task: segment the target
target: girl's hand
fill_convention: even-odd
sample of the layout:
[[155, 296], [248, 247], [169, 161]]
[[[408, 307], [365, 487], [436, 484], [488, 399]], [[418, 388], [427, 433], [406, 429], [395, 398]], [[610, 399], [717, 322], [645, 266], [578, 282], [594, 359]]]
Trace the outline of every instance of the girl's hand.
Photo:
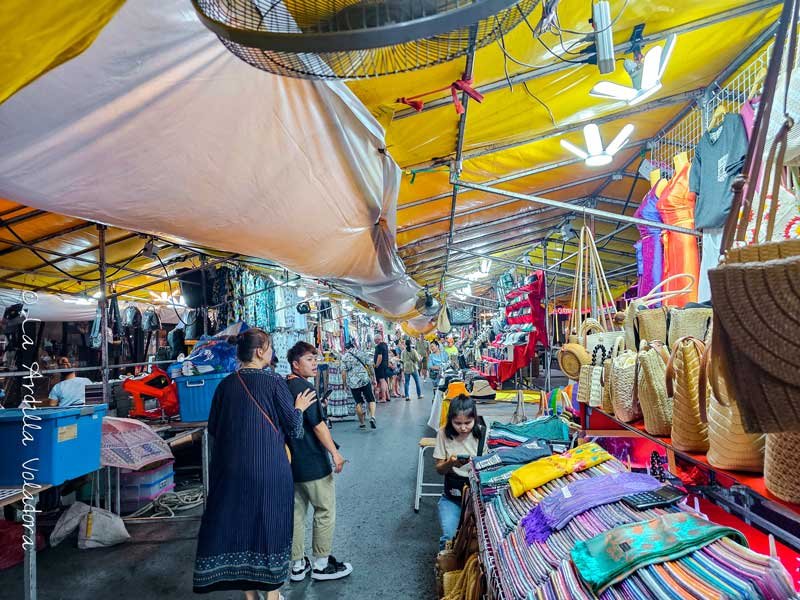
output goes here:
[[295, 408], [301, 410], [301, 412], [305, 412], [311, 405], [317, 401], [316, 394], [313, 390], [307, 389], [300, 394], [296, 397], [295, 402]]

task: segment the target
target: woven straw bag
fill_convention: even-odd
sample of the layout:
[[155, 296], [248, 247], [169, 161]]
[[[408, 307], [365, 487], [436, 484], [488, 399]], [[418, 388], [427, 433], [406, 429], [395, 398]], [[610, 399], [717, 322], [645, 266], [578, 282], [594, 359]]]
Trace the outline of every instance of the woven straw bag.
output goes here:
[[709, 448], [707, 423], [702, 420], [699, 395], [701, 363], [705, 348], [704, 342], [692, 337], [683, 337], [676, 341], [667, 366], [666, 375], [667, 394], [673, 397], [672, 444], [678, 450], [690, 452], [706, 452]]
[[800, 433], [789, 432], [787, 433], [776, 433], [766, 435], [766, 448], [764, 470], [765, 485], [770, 492], [782, 500], [793, 503], [800, 503], [800, 469], [798, 469], [798, 456], [800, 456]]
[[641, 408], [635, 396], [634, 390], [635, 386], [635, 376], [637, 360], [637, 353], [631, 350], [625, 350], [612, 359], [611, 392], [611, 396], [614, 415], [623, 422], [631, 422], [642, 418]]
[[[793, 126], [792, 119], [770, 112], [773, 96], [787, 91], [774, 89], [781, 67], [781, 56], [773, 55], [768, 71], [761, 104], [746, 161], [745, 176], [735, 181], [733, 203], [726, 227], [723, 246], [726, 250], [725, 259], [719, 267], [708, 272], [714, 303], [714, 354], [712, 365], [726, 375], [730, 374], [735, 398], [748, 433], [800, 431], [800, 320], [797, 316], [800, 312], [800, 240], [788, 239], [732, 248], [733, 241], [744, 244], [753, 207], [754, 185], [744, 186], [745, 181], [758, 181], [760, 160], [766, 143], [768, 121], [773, 118], [784, 122], [770, 144], [764, 167], [764, 182], [771, 182], [772, 199], [778, 197], [789, 129]], [[766, 222], [767, 231], [764, 239], [773, 240], [778, 202], [771, 203], [768, 219], [763, 219], [763, 211], [768, 185], [762, 185], [760, 206], [756, 220], [755, 239], [760, 239], [761, 229]], [[797, 40], [793, 30], [788, 41], [787, 74], [796, 57]], [[787, 35], [787, 27], [779, 27], [774, 48], [783, 48]], [[785, 11], [792, 11], [791, 23], [797, 20], [798, 5], [785, 3]]]
[[[711, 366], [712, 344], [708, 343], [701, 361], [700, 386], [699, 392], [701, 419], [705, 412], [707, 399], [707, 413], [709, 448], [707, 458], [710, 465], [722, 469], [762, 473], [764, 465], [765, 435], [748, 433], [745, 431], [740, 412], [732, 394], [729, 383]], [[712, 392], [708, 384], [711, 377], [715, 378], [717, 382], [716, 388], [719, 398]]]
[[611, 352], [603, 362], [603, 368], [601, 381], [602, 393], [602, 398], [601, 407], [603, 411], [609, 414], [614, 414], [614, 407], [612, 399], [612, 387], [611, 383], [612, 379], [613, 359], [619, 355], [625, 342], [623, 337], [618, 337], [616, 340]]
[[[639, 329], [638, 315], [645, 311], [649, 307], [657, 305], [670, 298], [690, 292], [694, 284], [695, 278], [692, 274], [676, 274], [664, 280], [658, 284], [644, 296], [630, 302], [625, 312], [624, 329], [626, 348], [637, 352], [641, 340], [666, 341], [666, 316], [663, 317], [663, 327], [661, 323], [661, 316], [657, 314], [644, 317], [645, 333], [652, 337], [646, 337]], [[659, 291], [665, 284], [677, 279], [687, 279], [688, 281], [682, 289], [665, 292]], [[654, 309], [660, 311], [664, 309]]]
[[661, 307], [649, 309], [639, 310], [636, 315], [635, 328], [639, 341], [656, 342], [667, 343], [667, 321], [668, 307]]
[[593, 366], [591, 364], [587, 365], [583, 365], [580, 370], [578, 381], [578, 389], [577, 398], [580, 403], [587, 404], [589, 403], [591, 388], [591, 383]]
[[678, 308], [672, 307], [669, 311], [668, 340], [670, 347], [674, 347], [675, 343], [680, 339], [686, 337], [693, 337], [703, 342], [707, 341], [707, 335], [710, 328], [713, 315], [713, 310], [709, 308], [691, 307], [693, 308]]
[[652, 342], [642, 341], [636, 364], [635, 384], [634, 391], [635, 398], [640, 404], [644, 420], [645, 430], [652, 435], [663, 436], [669, 436], [671, 432], [673, 410], [672, 399], [668, 396], [666, 386], [666, 368], [669, 357], [663, 345], [658, 342]]
[[567, 343], [561, 347], [557, 356], [560, 369], [572, 380], [579, 380], [581, 368], [585, 365], [591, 364], [591, 356], [582, 344], [574, 343]]

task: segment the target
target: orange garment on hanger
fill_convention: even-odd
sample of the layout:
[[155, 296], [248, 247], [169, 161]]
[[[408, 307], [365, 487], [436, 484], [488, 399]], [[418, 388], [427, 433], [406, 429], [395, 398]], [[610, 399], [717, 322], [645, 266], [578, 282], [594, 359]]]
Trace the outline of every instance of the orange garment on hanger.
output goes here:
[[[697, 302], [698, 294], [699, 269], [700, 265], [697, 236], [670, 231], [662, 231], [662, 238], [664, 249], [663, 279], [676, 275], [685, 273], [693, 275], [695, 280], [691, 291], [669, 299], [664, 302], [665, 305], [681, 307], [690, 302]], [[694, 214], [695, 204], [694, 199], [689, 193], [689, 173], [691, 164], [687, 162], [672, 178], [659, 196], [657, 208], [664, 223], [690, 229], [694, 229]], [[664, 285], [664, 292], [682, 289], [686, 284], [686, 279], [680, 278]]]

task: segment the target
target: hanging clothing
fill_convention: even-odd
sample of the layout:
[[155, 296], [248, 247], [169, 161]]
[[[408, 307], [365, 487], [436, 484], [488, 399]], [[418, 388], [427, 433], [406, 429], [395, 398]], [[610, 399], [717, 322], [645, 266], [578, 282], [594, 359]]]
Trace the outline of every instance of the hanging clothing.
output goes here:
[[209, 493], [198, 536], [198, 545], [194, 571], [194, 592], [201, 593], [222, 590], [277, 590], [288, 578], [293, 527], [294, 487], [291, 468], [284, 445], [286, 440], [303, 436], [303, 413], [294, 407], [294, 400], [284, 380], [275, 374], [259, 369], [243, 369], [226, 377], [215, 390], [208, 425], [212, 446]]
[[[637, 259], [641, 255], [641, 264], [639, 270], [641, 274], [638, 284], [638, 288], [641, 294], [646, 294], [658, 283], [662, 281], [663, 273], [663, 246], [661, 236], [661, 227], [647, 225], [637, 225], [641, 238], [637, 243]], [[634, 215], [635, 217], [658, 222], [662, 222], [660, 214], [657, 207], [658, 197], [654, 188], [648, 191]]]
[[689, 185], [689, 190], [698, 194], [695, 209], [695, 227], [700, 230], [723, 227], [729, 213], [733, 199], [732, 184], [737, 174], [741, 172], [748, 145], [748, 140], [742, 117], [738, 114], [726, 114], [720, 126], [705, 133], [697, 144], [692, 164]]
[[708, 273], [709, 269], [716, 268], [719, 264], [724, 228], [715, 228], [713, 229], [704, 229], [702, 237], [702, 257], [700, 269], [698, 293], [698, 302], [705, 302], [711, 300], [711, 291]]
[[[663, 267], [662, 280], [674, 275], [687, 274], [694, 276], [694, 284], [691, 291], [669, 299], [663, 303], [673, 306], [682, 307], [691, 302], [697, 302], [700, 263], [697, 236], [671, 231], [664, 231], [662, 235], [663, 251]], [[689, 193], [690, 163], [687, 163], [672, 177], [662, 191], [656, 205], [662, 221], [667, 224], [694, 230], [694, 202]], [[686, 279], [682, 278], [666, 283], [663, 289], [666, 292], [682, 289], [686, 284]]]

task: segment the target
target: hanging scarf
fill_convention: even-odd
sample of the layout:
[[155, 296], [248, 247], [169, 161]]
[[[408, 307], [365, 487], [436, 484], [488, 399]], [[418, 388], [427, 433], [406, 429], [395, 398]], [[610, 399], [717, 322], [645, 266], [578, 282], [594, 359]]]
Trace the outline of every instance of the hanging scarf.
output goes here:
[[512, 475], [510, 481], [511, 492], [517, 498], [527, 491], [541, 486], [553, 480], [575, 472], [579, 472], [611, 459], [612, 456], [595, 443], [587, 443], [563, 454], [540, 459], [517, 470]]
[[552, 532], [562, 529], [575, 517], [595, 507], [615, 502], [628, 495], [660, 488], [663, 484], [650, 475], [624, 472], [607, 475], [577, 481], [547, 495], [521, 522], [525, 529], [528, 544], [546, 541]]
[[642, 567], [674, 560], [694, 552], [724, 537], [729, 537], [747, 547], [747, 540], [743, 534], [734, 529], [713, 524], [690, 513], [681, 512], [666, 515], [647, 521], [620, 526], [586, 541], [577, 541], [571, 552], [572, 559], [581, 577], [592, 590], [599, 595], [610, 586], [623, 580]]

